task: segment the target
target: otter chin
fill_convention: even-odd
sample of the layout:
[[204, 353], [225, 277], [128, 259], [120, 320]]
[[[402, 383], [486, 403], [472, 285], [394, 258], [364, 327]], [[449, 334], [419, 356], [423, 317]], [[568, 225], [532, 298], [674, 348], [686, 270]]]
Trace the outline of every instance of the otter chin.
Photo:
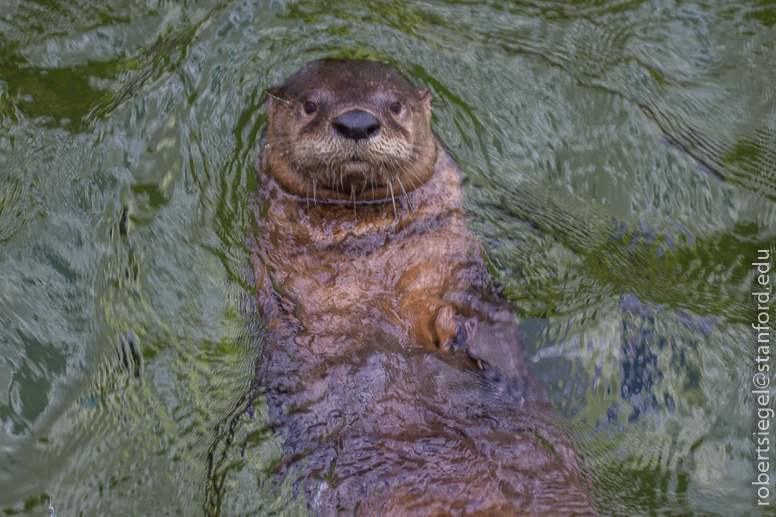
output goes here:
[[268, 91], [267, 100], [269, 122], [266, 137], [268, 165], [274, 177], [287, 192], [317, 201], [373, 201], [405, 194], [427, 181], [432, 175], [437, 154], [437, 146], [430, 129], [432, 95], [427, 90], [415, 88], [393, 68], [369, 61], [329, 60], [310, 64], [288, 78], [282, 86]]
[[282, 439], [284, 458], [271, 472], [278, 483], [289, 478], [314, 515], [596, 515], [578, 464], [578, 452], [572, 447], [539, 381], [531, 374], [512, 307], [492, 282], [479, 243], [467, 225], [457, 164], [431, 131], [431, 93], [414, 87], [394, 67], [371, 61], [323, 60], [305, 66], [267, 94], [268, 119], [258, 166], [259, 186], [254, 198], [255, 225], [249, 238], [257, 311], [267, 327], [256, 366], [256, 389], [249, 398], [267, 400], [269, 427]]

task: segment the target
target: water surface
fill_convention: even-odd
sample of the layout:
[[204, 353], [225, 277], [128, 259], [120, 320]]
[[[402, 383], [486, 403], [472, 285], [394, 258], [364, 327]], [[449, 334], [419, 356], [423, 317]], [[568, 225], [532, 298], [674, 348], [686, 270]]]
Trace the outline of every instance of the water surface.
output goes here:
[[[581, 451], [602, 515], [776, 515], [770, 507], [757, 506], [753, 434], [756, 423], [750, 376], [755, 369], [753, 281], [758, 249], [776, 253], [776, 7], [767, 2], [715, 3], [594, 1], [584, 2], [289, 2], [17, 1], [4, 3], [0, 18], [0, 507], [5, 514], [56, 515], [191, 515], [300, 514], [306, 503], [293, 499], [290, 484], [271, 486], [270, 475], [282, 452], [271, 432], [248, 444], [245, 455], [233, 454], [214, 471], [208, 456], [224, 452], [224, 424], [237, 413], [253, 377], [261, 323], [252, 317], [247, 246], [258, 136], [265, 122], [263, 92], [309, 61], [330, 56], [377, 59], [393, 64], [434, 95], [434, 129], [459, 160], [474, 230], [484, 246], [494, 276], [519, 311], [528, 355]], [[236, 429], [238, 436], [263, 425], [261, 404]]]

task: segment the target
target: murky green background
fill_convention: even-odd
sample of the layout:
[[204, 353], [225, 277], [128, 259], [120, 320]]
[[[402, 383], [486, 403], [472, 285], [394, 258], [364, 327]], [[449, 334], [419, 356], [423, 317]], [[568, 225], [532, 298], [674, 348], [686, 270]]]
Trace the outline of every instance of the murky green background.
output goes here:
[[[474, 229], [484, 244], [494, 274], [523, 314], [521, 323], [529, 355], [584, 456], [602, 515], [776, 515], [773, 507], [756, 507], [751, 378], [755, 364], [752, 262], [761, 248], [776, 254], [776, 6], [768, 1], [703, 3], [665, 1], [513, 2], [250, 2], [178, 2], [2, 0], [0, 15], [0, 511], [9, 514], [67, 516], [205, 514], [220, 500], [221, 515], [299, 514], [305, 502], [291, 502], [288, 484], [273, 491], [265, 480], [281, 449], [270, 434], [212, 469], [207, 457], [224, 453], [224, 426], [251, 385], [260, 323], [251, 318], [246, 235], [250, 223], [257, 136], [266, 120], [261, 93], [310, 60], [335, 56], [371, 58], [390, 62], [434, 93], [434, 128], [462, 165]], [[220, 492], [211, 485], [214, 477], [225, 481]]]

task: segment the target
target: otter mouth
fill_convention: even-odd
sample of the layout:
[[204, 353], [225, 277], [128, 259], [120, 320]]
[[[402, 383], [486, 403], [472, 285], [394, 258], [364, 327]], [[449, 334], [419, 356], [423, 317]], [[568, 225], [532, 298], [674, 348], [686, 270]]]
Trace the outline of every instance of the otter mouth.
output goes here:
[[354, 158], [341, 162], [340, 166], [342, 174], [351, 174], [355, 172], [365, 172], [371, 165], [370, 163], [364, 160]]

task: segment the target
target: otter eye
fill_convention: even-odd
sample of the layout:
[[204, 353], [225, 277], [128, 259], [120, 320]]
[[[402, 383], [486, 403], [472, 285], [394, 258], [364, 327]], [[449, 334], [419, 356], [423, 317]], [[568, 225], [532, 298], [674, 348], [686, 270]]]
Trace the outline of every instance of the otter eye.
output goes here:
[[303, 108], [305, 113], [309, 115], [310, 114], [314, 113], [317, 109], [317, 108], [316, 104], [310, 101], [306, 102], [305, 101]]
[[390, 107], [391, 112], [395, 114], [399, 114], [402, 110], [402, 106], [400, 102], [394, 102]]

